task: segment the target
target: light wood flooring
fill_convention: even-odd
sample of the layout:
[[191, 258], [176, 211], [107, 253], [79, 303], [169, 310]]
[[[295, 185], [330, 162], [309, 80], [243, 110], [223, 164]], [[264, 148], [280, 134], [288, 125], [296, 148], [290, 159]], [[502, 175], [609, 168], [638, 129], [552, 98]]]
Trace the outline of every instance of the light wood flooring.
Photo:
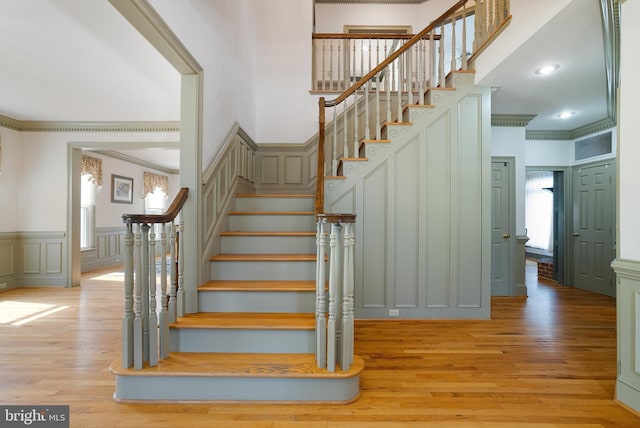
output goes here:
[[[99, 271], [84, 275], [81, 287], [72, 289], [50, 288], [24, 288], [0, 293], [0, 404], [66, 404], [71, 405], [71, 427], [311, 427], [412, 427], [463, 428], [640, 427], [640, 418], [613, 401], [616, 367], [615, 301], [610, 298], [570, 288], [536, 282], [535, 265], [528, 265], [529, 298], [493, 298], [492, 320], [459, 321], [357, 321], [355, 349], [366, 363], [361, 382], [362, 394], [358, 401], [349, 405], [247, 404], [121, 404], [113, 401], [114, 379], [108, 366], [120, 353], [120, 327], [122, 311], [121, 274]], [[30, 314], [48, 313], [44, 316], [30, 320]]]

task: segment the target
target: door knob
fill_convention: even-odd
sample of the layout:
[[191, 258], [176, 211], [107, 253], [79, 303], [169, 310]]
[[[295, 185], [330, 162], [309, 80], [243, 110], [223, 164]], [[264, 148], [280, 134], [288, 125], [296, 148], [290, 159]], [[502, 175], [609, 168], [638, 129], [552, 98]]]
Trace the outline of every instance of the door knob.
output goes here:
[[511, 236], [510, 235], [509, 233], [506, 233], [502, 235], [502, 238], [507, 239]]
[[576, 232], [572, 233], [572, 237], [577, 237], [581, 235], [578, 233], [574, 233]]

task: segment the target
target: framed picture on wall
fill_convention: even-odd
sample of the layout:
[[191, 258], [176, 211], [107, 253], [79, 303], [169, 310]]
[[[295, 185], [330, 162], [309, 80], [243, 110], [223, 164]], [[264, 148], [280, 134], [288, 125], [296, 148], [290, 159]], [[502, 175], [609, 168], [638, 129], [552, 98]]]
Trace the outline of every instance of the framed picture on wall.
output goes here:
[[130, 178], [113, 174], [111, 176], [111, 203], [118, 203], [133, 204], [133, 178]]

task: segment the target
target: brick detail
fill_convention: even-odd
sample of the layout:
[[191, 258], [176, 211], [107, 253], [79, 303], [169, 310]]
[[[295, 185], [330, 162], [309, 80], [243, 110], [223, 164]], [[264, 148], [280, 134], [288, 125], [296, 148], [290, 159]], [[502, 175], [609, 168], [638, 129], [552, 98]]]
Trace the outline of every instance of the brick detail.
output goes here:
[[538, 277], [553, 280], [554, 274], [554, 267], [552, 258], [545, 258], [538, 260], [537, 264], [538, 270]]

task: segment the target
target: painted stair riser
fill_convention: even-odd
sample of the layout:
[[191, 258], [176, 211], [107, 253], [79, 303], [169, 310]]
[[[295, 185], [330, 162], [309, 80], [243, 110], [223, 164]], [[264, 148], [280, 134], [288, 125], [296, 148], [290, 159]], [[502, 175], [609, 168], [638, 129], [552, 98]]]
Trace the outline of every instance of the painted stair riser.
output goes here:
[[236, 199], [236, 211], [305, 211], [312, 212], [315, 208], [315, 198], [272, 197], [240, 197]]
[[214, 280], [315, 280], [316, 268], [315, 261], [270, 261], [266, 262], [260, 261], [212, 261], [210, 267], [210, 277]]
[[356, 399], [359, 394], [359, 376], [339, 379], [312, 378], [222, 377], [163, 376], [116, 376], [116, 390], [114, 396], [115, 400], [170, 400], [193, 401], [253, 401], [338, 402], [346, 402]]
[[205, 328], [171, 328], [170, 333], [170, 352], [213, 352], [236, 353], [310, 353], [315, 352], [315, 331], [306, 329], [302, 330], [258, 329], [227, 329]]
[[316, 227], [315, 216], [306, 214], [300, 215], [295, 214], [291, 215], [271, 215], [251, 214], [247, 215], [229, 215], [229, 231], [265, 231], [269, 232], [274, 231], [314, 231]]
[[315, 236], [223, 236], [221, 239], [221, 253], [230, 254], [311, 254], [316, 253], [316, 240]]
[[311, 313], [315, 311], [315, 292], [304, 291], [280, 291], [274, 292], [264, 291], [199, 291], [198, 296], [198, 312], [248, 312], [271, 313]]

